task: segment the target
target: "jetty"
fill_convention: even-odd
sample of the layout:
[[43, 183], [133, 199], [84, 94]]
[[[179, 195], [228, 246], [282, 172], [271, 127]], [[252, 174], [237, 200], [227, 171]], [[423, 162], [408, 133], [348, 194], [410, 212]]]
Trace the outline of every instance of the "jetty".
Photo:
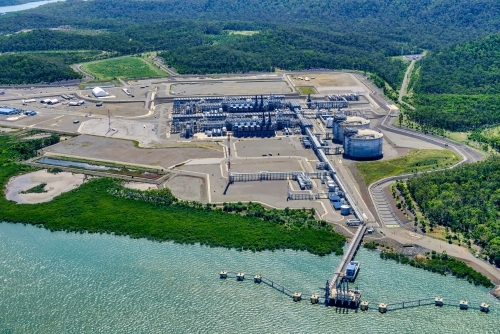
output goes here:
[[325, 304], [329, 305], [352, 308], [358, 308], [361, 301], [361, 292], [357, 289], [350, 289], [347, 280], [344, 280], [344, 275], [347, 265], [353, 260], [356, 253], [359, 248], [361, 241], [366, 230], [366, 224], [360, 224], [353, 238], [330, 280], [326, 282], [325, 295]]

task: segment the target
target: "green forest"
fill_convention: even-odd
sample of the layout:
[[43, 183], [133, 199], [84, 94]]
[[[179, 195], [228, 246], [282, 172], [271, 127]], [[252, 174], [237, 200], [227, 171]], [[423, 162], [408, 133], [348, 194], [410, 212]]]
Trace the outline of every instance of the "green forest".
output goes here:
[[465, 237], [464, 243], [469, 240], [484, 248], [484, 252], [495, 265], [500, 265], [500, 157], [492, 157], [484, 161], [478, 163], [467, 165], [451, 170], [426, 174], [420, 177], [412, 178], [407, 181], [407, 188], [420, 209], [432, 224], [437, 224], [447, 227], [454, 233], [459, 232]]
[[[0, 20], [0, 52], [11, 52], [41, 50], [88, 50], [111, 51], [119, 55], [134, 54], [147, 51], [161, 51], [167, 62], [181, 73], [207, 73], [287, 70], [321, 68], [358, 70], [376, 73], [395, 89], [400, 85], [404, 72], [405, 64], [390, 57], [406, 53], [416, 53], [426, 49], [437, 51], [446, 45], [486, 36], [500, 29], [500, 10], [496, 0], [465, 1], [441, 0], [418, 2], [407, 0], [379, 0], [357, 1], [340, 0], [333, 3], [317, 0], [253, 0], [245, 1], [223, 0], [148, 0], [144, 1], [128, 0], [88, 1], [73, 0], [45, 5], [32, 10], [5, 14]], [[260, 31], [250, 36], [229, 33], [241, 30]], [[27, 32], [12, 34], [24, 29], [32, 29]], [[63, 26], [63, 30], [48, 30]]]
[[9, 54], [0, 56], [0, 83], [5, 84], [32, 84], [44, 82], [48, 83], [66, 80], [76, 79], [80, 79], [81, 75], [62, 62], [63, 58], [48, 57], [36, 54]]
[[[255, 251], [285, 249], [304, 250], [320, 256], [332, 253], [342, 254], [345, 237], [333, 231], [331, 226], [313, 218], [314, 212], [309, 209], [299, 210], [268, 210], [257, 204], [227, 204], [222, 208], [195, 202], [186, 202], [177, 200], [168, 189], [143, 192], [122, 187], [117, 181], [109, 178], [101, 178], [86, 182], [79, 188], [59, 196], [49, 202], [31, 205], [24, 205], [22, 211], [15, 202], [9, 201], [3, 195], [0, 199], [0, 221], [21, 222], [42, 226], [53, 231], [59, 230], [96, 233], [109, 233], [153, 240], [205, 245]], [[3, 189], [11, 177], [21, 173], [31, 172], [34, 168], [15, 162], [19, 159], [34, 156], [37, 149], [56, 143], [59, 137], [55, 135], [43, 140], [20, 140], [10, 136], [0, 136], [0, 185]]]
[[408, 109], [407, 114], [410, 118], [423, 126], [445, 129], [453, 131], [468, 131], [500, 122], [500, 34], [495, 34], [477, 40], [456, 44], [431, 53], [426, 57], [417, 63], [419, 67], [419, 76], [413, 79], [412, 85], [414, 92], [410, 102], [417, 108], [413, 111]]

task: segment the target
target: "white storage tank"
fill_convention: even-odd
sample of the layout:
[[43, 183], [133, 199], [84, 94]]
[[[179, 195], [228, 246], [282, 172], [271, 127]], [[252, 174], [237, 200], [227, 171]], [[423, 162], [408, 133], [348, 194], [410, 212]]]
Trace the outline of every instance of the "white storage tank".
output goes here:
[[362, 117], [356, 116], [351, 116], [345, 117], [337, 116], [333, 125], [333, 129], [334, 141], [340, 143], [344, 143], [344, 129], [347, 128], [364, 129], [368, 129], [370, 125], [370, 121]]
[[343, 146], [345, 155], [349, 157], [364, 159], [374, 159], [382, 157], [383, 153], [382, 149], [383, 145], [383, 134], [371, 129], [360, 129], [360, 130], [348, 128], [346, 131], [345, 141]]
[[350, 215], [351, 211], [351, 209], [349, 205], [343, 204], [345, 205], [342, 205], [340, 209], [341, 213], [341, 215], [348, 216], [346, 215]]
[[327, 128], [331, 128], [333, 127], [333, 123], [334, 121], [332, 117], [328, 117], [330, 118], [327, 118], [326, 122], [326, 126]]
[[336, 187], [336, 185], [334, 181], [328, 181], [327, 184], [329, 192], [334, 192]]

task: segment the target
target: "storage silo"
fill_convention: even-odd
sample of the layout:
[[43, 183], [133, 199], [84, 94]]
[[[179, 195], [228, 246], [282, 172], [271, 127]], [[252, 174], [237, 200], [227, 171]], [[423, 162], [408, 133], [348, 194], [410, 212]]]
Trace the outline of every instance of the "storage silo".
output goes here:
[[340, 115], [335, 117], [334, 128], [333, 135], [334, 133], [334, 141], [340, 143], [344, 143], [344, 129], [347, 128], [364, 129], [368, 129], [370, 125], [370, 121], [362, 117], [356, 116], [351, 116], [345, 117], [347, 116], [340, 117]]
[[341, 215], [346, 216], [350, 215], [351, 211], [351, 209], [349, 205], [348, 205], [345, 204], [340, 207], [341, 213]]
[[344, 154], [349, 157], [365, 159], [373, 159], [382, 157], [383, 153], [382, 149], [383, 143], [383, 134], [371, 129], [364, 129], [346, 128], [345, 131]]
[[326, 120], [326, 126], [327, 128], [331, 128], [333, 127], [334, 119], [332, 117], [328, 117]]

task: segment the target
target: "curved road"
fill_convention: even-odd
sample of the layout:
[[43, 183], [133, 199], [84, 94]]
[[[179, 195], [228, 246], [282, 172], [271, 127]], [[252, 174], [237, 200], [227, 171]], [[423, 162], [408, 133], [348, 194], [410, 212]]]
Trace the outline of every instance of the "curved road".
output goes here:
[[[439, 252], [446, 251], [448, 255], [464, 260], [477, 270], [488, 276], [495, 284], [500, 284], [500, 270], [471, 254], [467, 248], [452, 244], [417, 233], [413, 233], [405, 229], [399, 228], [386, 230], [383, 235], [402, 244], [411, 243]], [[385, 101], [385, 98], [365, 84], [368, 89], [372, 90], [370, 97], [378, 103], [380, 107], [388, 112], [381, 123], [375, 127], [383, 131], [388, 131], [428, 142], [446, 149], [450, 149], [462, 156], [462, 160], [450, 168], [454, 168], [465, 163], [471, 163], [483, 160], [486, 157], [481, 153], [467, 146], [445, 138], [441, 138], [411, 130], [397, 127], [392, 124], [391, 113], [390, 109]], [[383, 188], [395, 180], [407, 178], [416, 174], [408, 174], [391, 177], [375, 182], [369, 186], [369, 193], [380, 221], [382, 228], [388, 221], [392, 225], [399, 224], [399, 221], [389, 205]]]

